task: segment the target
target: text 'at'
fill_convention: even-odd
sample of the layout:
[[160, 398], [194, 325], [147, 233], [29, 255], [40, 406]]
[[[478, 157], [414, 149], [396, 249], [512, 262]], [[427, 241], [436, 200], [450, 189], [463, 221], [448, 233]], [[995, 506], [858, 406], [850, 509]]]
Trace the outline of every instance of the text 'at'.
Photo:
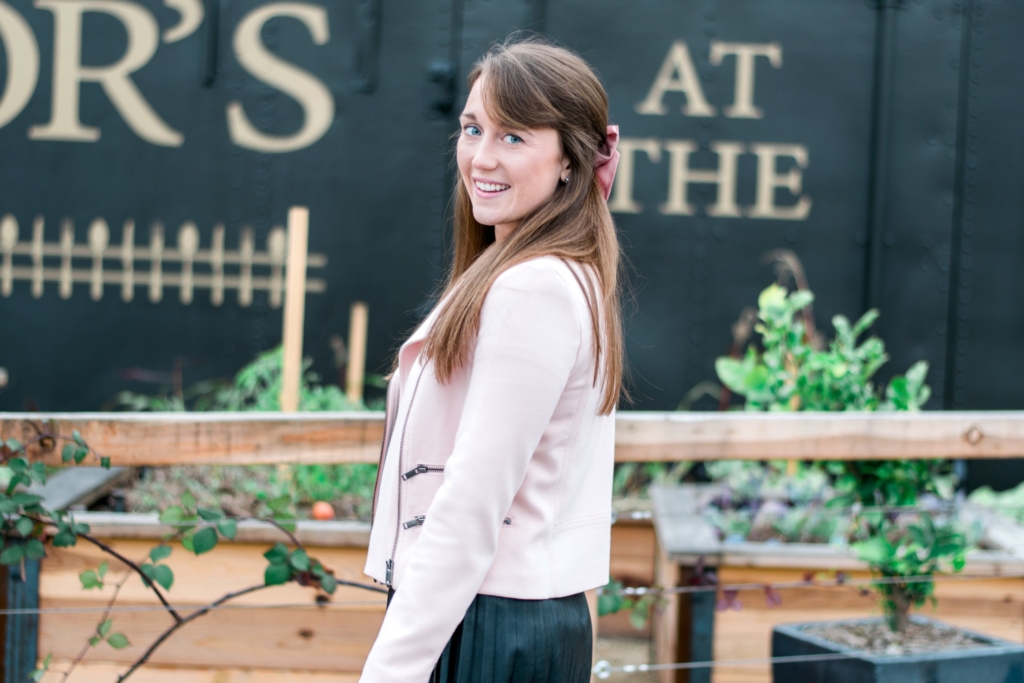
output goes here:
[[[711, 140], [706, 147], [718, 158], [717, 167], [691, 167], [691, 155], [700, 151], [699, 142], [689, 139], [660, 139], [652, 137], [623, 137], [619, 146], [622, 157], [609, 207], [615, 213], [641, 213], [644, 207], [633, 196], [637, 152], [643, 152], [651, 163], [661, 163], [663, 150], [668, 154], [668, 198], [657, 208], [661, 214], [691, 216], [698, 212], [687, 196], [691, 185], [715, 185], [717, 193], [716, 200], [705, 208], [705, 213], [712, 217], [766, 219], [807, 220], [813, 202], [803, 191], [803, 170], [808, 167], [809, 155], [805, 144]], [[667, 93], [680, 93], [685, 97], [679, 112], [688, 117], [715, 117], [719, 110], [707, 100], [687, 43], [678, 39], [671, 45], [644, 99], [635, 105], [635, 111], [641, 115], [664, 116], [670, 114], [665, 99]], [[713, 66], [721, 66], [727, 57], [735, 58], [733, 102], [721, 109], [724, 117], [736, 119], [764, 119], [764, 111], [755, 104], [755, 78], [758, 58], [764, 58], [776, 70], [782, 67], [783, 48], [777, 43], [742, 43], [711, 40], [708, 62]], [[748, 152], [756, 157], [754, 203], [742, 208], [737, 202], [739, 157]], [[786, 162], [790, 168], [784, 172], [779, 171], [780, 160]], [[780, 189], [791, 196], [780, 198]]]

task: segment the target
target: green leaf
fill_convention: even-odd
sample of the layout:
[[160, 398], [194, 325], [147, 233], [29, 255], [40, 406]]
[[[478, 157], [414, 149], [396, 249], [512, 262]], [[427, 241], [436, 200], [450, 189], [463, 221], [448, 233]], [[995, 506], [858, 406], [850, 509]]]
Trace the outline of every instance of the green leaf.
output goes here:
[[875, 537], [866, 541], [857, 543], [851, 544], [851, 548], [861, 560], [870, 564], [883, 564], [893, 558], [894, 550], [885, 538], [881, 537]]
[[72, 547], [76, 545], [77, 541], [77, 536], [69, 530], [62, 530], [55, 535], [52, 540], [52, 545], [57, 548], [66, 547]]
[[110, 457], [106, 456], [101, 456], [100, 460], [100, 464], [102, 468], [109, 470], [111, 466], [111, 461]]
[[97, 631], [100, 636], [105, 638], [109, 632], [112, 625], [112, 619], [107, 619], [98, 626]]
[[167, 508], [160, 514], [159, 521], [164, 524], [175, 525], [181, 523], [185, 517], [185, 512], [183, 508], [179, 506], [171, 506]]
[[212, 527], [207, 527], [196, 532], [192, 539], [193, 551], [196, 555], [200, 555], [210, 551], [215, 548], [218, 542], [217, 532]]
[[23, 537], [27, 537], [32, 533], [34, 526], [33, 520], [27, 517], [20, 517], [15, 524], [16, 531]]
[[145, 563], [139, 566], [142, 572], [150, 581], [155, 582], [156, 570], [156, 565], [148, 563]]
[[719, 379], [725, 386], [735, 393], [744, 395], [748, 392], [747, 378], [748, 374], [748, 369], [742, 361], [729, 357], [718, 357], [715, 362], [715, 369]]
[[216, 521], [222, 519], [224, 516], [222, 512], [204, 508], [198, 508], [197, 511], [199, 517], [205, 521]]
[[28, 469], [29, 465], [27, 460], [21, 457], [15, 457], [7, 462], [7, 466], [15, 473], [23, 473]]
[[193, 494], [187, 489], [181, 496], [181, 501], [183, 508], [190, 509], [194, 508], [196, 503]]
[[108, 644], [115, 649], [123, 649], [129, 646], [130, 642], [126, 636], [122, 633], [113, 633], [107, 640]]
[[98, 577], [101, 579], [105, 578], [108, 568], [108, 563], [104, 560], [99, 566], [97, 570]]
[[18, 492], [11, 495], [11, 499], [17, 506], [30, 506], [39, 504], [43, 500], [41, 496], [39, 496], [22, 492]]
[[184, 549], [190, 552], [194, 552], [193, 538], [193, 534], [186, 534], [181, 538], [181, 542]]
[[289, 558], [289, 562], [293, 568], [299, 571], [308, 571], [310, 565], [310, 561], [308, 555], [304, 550], [300, 548], [292, 552]]
[[275, 513], [284, 511], [291, 503], [291, 496], [288, 494], [283, 494], [267, 502], [267, 504], [271, 511], [275, 512]]
[[82, 463], [88, 455], [89, 452], [87, 448], [82, 447], [78, 447], [75, 451], [73, 458], [76, 465]]
[[230, 540], [235, 538], [237, 531], [237, 523], [235, 519], [230, 518], [226, 518], [217, 522], [217, 528], [221, 535]]
[[88, 640], [90, 647], [94, 647], [99, 644], [102, 640], [101, 638], [97, 636], [93, 636]]
[[287, 561], [289, 553], [287, 548], [283, 543], [279, 543], [264, 553], [264, 557], [272, 564], [285, 564]]
[[90, 526], [85, 523], [74, 523], [72, 527], [73, 532], [80, 535], [90, 533]]
[[38, 667], [28, 676], [33, 683], [40, 683], [43, 677], [48, 670], [52, 659], [52, 653], [49, 653]]
[[161, 564], [155, 566], [153, 579], [166, 590], [170, 590], [174, 582], [174, 576], [173, 571], [169, 566]]
[[102, 581], [100, 581], [95, 571], [93, 570], [86, 570], [78, 575], [84, 591], [96, 588], [102, 589], [103, 585]]
[[276, 585], [280, 585], [285, 583], [291, 578], [291, 570], [289, 566], [284, 564], [278, 564], [270, 563], [265, 570], [265, 585], [269, 586]]
[[82, 447], [87, 447], [87, 445], [80, 433], [79, 430], [73, 430], [73, 438], [76, 444]]
[[75, 444], [67, 443], [62, 449], [61, 455], [63, 463], [70, 463], [74, 456], [76, 449]]
[[29, 560], [40, 560], [46, 557], [45, 547], [42, 541], [36, 538], [32, 538], [27, 541], [25, 545], [25, 558]]
[[46, 484], [47, 472], [46, 463], [39, 461], [32, 464], [29, 471], [30, 477], [35, 481], [41, 484]]
[[150, 550], [149, 557], [154, 563], [167, 558], [171, 555], [172, 551], [171, 546], [165, 545], [160, 545]]
[[320, 578], [321, 587], [327, 594], [333, 594], [337, 587], [337, 582], [334, 576], [326, 574]]
[[7, 565], [14, 565], [19, 563], [25, 556], [25, 550], [23, 545], [12, 545], [5, 548], [0, 554], [0, 564]]
[[23, 446], [20, 441], [14, 438], [8, 438], [5, 443], [10, 450], [16, 452], [20, 451]]

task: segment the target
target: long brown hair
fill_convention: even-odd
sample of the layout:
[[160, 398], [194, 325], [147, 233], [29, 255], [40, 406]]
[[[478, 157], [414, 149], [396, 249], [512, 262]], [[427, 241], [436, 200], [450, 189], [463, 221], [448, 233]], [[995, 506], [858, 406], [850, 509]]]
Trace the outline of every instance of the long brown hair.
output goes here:
[[513, 233], [499, 244], [495, 243], [493, 226], [484, 226], [475, 220], [468, 191], [460, 177], [456, 182], [454, 208], [454, 256], [443, 292], [445, 299], [425, 343], [426, 357], [434, 362], [436, 377], [444, 383], [468, 360], [479, 325], [480, 312], [488, 290], [499, 275], [512, 266], [532, 258], [549, 255], [588, 266], [574, 270], [590, 306], [595, 354], [594, 382], [604, 379], [604, 395], [600, 412], [608, 415], [617, 405], [622, 388], [623, 350], [619, 275], [621, 256], [615, 227], [594, 171], [595, 154], [606, 135], [608, 120], [608, 95], [587, 62], [571, 51], [536, 40], [516, 40], [494, 46], [472, 69], [467, 80], [470, 89], [484, 76], [482, 98], [489, 116], [498, 124], [512, 130], [555, 128], [571, 167], [568, 184], [560, 184], [552, 199], [524, 218]]

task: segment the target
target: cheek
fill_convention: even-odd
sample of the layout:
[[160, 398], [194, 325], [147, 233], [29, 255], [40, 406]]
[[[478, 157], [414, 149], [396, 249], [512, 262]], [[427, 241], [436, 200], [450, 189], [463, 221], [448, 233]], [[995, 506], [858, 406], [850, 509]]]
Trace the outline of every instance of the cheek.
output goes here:
[[460, 176], [465, 180], [469, 177], [471, 169], [472, 155], [461, 142], [461, 138], [456, 149], [456, 160]]

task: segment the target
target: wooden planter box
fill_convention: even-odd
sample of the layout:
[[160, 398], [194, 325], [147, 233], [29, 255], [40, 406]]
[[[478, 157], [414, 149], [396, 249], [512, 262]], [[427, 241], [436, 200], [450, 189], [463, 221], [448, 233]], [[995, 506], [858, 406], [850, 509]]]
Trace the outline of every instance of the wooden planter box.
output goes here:
[[[761, 591], [745, 591], [738, 594], [743, 609], [715, 613], [714, 593], [669, 595], [654, 612], [653, 625], [657, 663], [769, 658], [772, 629], [778, 624], [863, 618], [882, 614], [874, 592], [864, 595], [856, 588], [809, 587], [781, 591], [782, 605], [769, 608]], [[808, 572], [843, 570], [852, 578], [870, 578], [867, 565], [824, 544], [722, 543], [715, 529], [699, 515], [698, 497], [706, 494], [706, 487], [690, 486], [652, 489], [657, 544], [656, 583], [663, 586], [688, 585], [699, 561], [716, 573], [719, 584], [800, 582]], [[986, 523], [986, 544], [1000, 549], [972, 552], [964, 573], [993, 577], [980, 580], [937, 582], [938, 609], [925, 608], [922, 612], [946, 622], [1014, 643], [1024, 643], [1024, 578], [1000, 579], [1024, 574], [1024, 530], [1010, 522], [979, 509], [967, 509]], [[771, 668], [766, 664], [759, 666], [722, 666], [704, 670], [660, 672], [660, 683], [770, 683]]]
[[[141, 683], [257, 683], [320, 683], [355, 682], [383, 619], [386, 595], [339, 586], [329, 607], [315, 607], [313, 590], [292, 584], [264, 589], [233, 602], [242, 607], [217, 610], [182, 628], [157, 651], [149, 665], [132, 677]], [[267, 523], [241, 522], [236, 541], [224, 543], [208, 554], [198, 557], [176, 544], [166, 563], [174, 569], [175, 582], [167, 597], [172, 604], [187, 608], [202, 606], [228, 592], [262, 582], [266, 560], [261, 555], [283, 536]], [[125, 567], [90, 544], [81, 541], [72, 549], [53, 549], [41, 564], [39, 591], [40, 607], [104, 607]], [[119, 652], [104, 644], [92, 649], [67, 683], [111, 683], [172, 620], [163, 610], [114, 613], [114, 631], [124, 631], [133, 645]], [[363, 572], [370, 526], [362, 522], [298, 522], [297, 537], [341, 579], [368, 582]], [[129, 558], [140, 560], [171, 529], [160, 524], [154, 515], [111, 513], [76, 513], [76, 520], [90, 524], [93, 533]], [[54, 653], [54, 667], [61, 669], [74, 658], [96, 627], [99, 613], [42, 613], [39, 620], [38, 656]], [[136, 576], [122, 587], [118, 606], [152, 606], [160, 604]], [[107, 585], [103, 591], [83, 591], [78, 575], [81, 571], [95, 567], [108, 560]], [[60, 676], [51, 673], [43, 681], [57, 683]]]
[[[314, 591], [290, 584], [262, 590], [234, 602], [242, 607], [223, 609], [202, 617], [177, 632], [132, 679], [138, 683], [262, 683], [334, 683], [355, 682], [384, 617], [385, 595], [340, 586], [329, 607], [319, 608], [313, 605]], [[170, 602], [188, 609], [204, 605], [230, 591], [262, 582], [266, 549], [283, 540], [281, 532], [262, 522], [241, 522], [235, 542], [223, 542], [211, 553], [197, 557], [177, 544], [166, 562], [175, 572], [175, 583], [167, 595]], [[51, 549], [39, 570], [39, 606], [43, 608], [104, 608], [125, 567], [88, 543], [81, 542], [72, 549]], [[113, 613], [115, 631], [123, 631], [133, 644], [120, 652], [104, 644], [90, 651], [67, 683], [110, 683], [171, 621], [163, 610]], [[296, 532], [301, 541], [342, 579], [369, 582], [363, 573], [370, 527], [367, 523], [300, 521]], [[655, 535], [650, 517], [636, 519], [624, 514], [612, 528], [612, 575], [630, 585], [650, 585], [654, 578]], [[75, 519], [89, 524], [93, 534], [129, 558], [140, 560], [172, 529], [159, 523], [155, 515], [78, 512]], [[100, 613], [43, 613], [39, 619], [38, 656], [54, 653], [54, 667], [63, 670], [94, 631]], [[154, 607], [160, 604], [138, 577], [132, 577], [120, 592], [118, 606]], [[638, 631], [628, 623], [628, 614], [622, 613], [600, 618], [598, 630], [609, 635], [649, 635], [650, 630]], [[86, 569], [95, 569], [103, 560], [108, 562], [107, 587], [102, 591], [83, 591], [78, 575]], [[60, 683], [59, 674], [47, 674], [43, 683]], [[260, 607], [283, 604], [289, 607]]]

